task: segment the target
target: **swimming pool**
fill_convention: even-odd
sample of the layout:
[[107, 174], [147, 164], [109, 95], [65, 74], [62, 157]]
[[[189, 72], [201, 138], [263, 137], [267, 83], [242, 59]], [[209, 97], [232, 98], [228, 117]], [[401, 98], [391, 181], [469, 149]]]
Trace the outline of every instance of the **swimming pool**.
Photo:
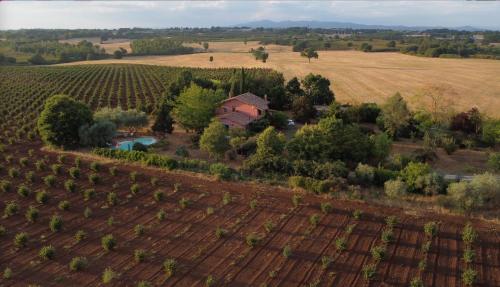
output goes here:
[[134, 143], [138, 142], [142, 144], [147, 146], [153, 144], [157, 142], [156, 138], [152, 137], [141, 137], [133, 140], [129, 140], [120, 142], [113, 148], [116, 149], [131, 151], [134, 144]]

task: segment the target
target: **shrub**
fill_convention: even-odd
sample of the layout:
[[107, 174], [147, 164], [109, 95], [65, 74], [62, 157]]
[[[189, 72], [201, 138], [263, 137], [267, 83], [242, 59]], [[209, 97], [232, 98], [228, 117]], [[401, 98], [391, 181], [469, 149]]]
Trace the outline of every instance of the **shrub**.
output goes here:
[[477, 239], [478, 235], [475, 231], [470, 223], [467, 223], [462, 232], [462, 239], [467, 246], [469, 246]]
[[88, 264], [88, 262], [86, 258], [84, 257], [73, 257], [69, 264], [70, 271], [80, 271], [86, 268]]
[[86, 189], [83, 193], [84, 201], [88, 201], [93, 198], [94, 198], [96, 193], [95, 190], [96, 189], [91, 188], [90, 189]]
[[42, 191], [38, 191], [36, 194], [36, 202], [40, 203], [41, 204], [45, 204], [48, 200], [49, 197], [47, 192], [43, 190]]
[[55, 186], [54, 185], [56, 181], [56, 179], [53, 175], [49, 175], [45, 177], [44, 176], [44, 180], [43, 178], [45, 184], [49, 187]]
[[62, 164], [65, 162], [66, 156], [64, 154], [60, 154], [59, 156], [58, 154], [57, 161]]
[[362, 267], [362, 271], [363, 277], [366, 281], [370, 281], [376, 274], [376, 265], [374, 264], [367, 264]]
[[19, 248], [22, 248], [26, 246], [28, 241], [28, 235], [26, 232], [23, 232], [16, 234], [14, 238], [14, 245]]
[[81, 164], [81, 158], [77, 157], [76, 157], [74, 161], [75, 167], [80, 168]]
[[214, 286], [216, 282], [216, 280], [212, 275], [208, 275], [205, 281], [205, 286], [208, 287]]
[[39, 216], [39, 210], [32, 206], [30, 206], [27, 210], [25, 214], [25, 216], [28, 221], [28, 222], [32, 223], [36, 222]]
[[333, 261], [333, 258], [329, 256], [322, 256], [321, 259], [322, 268], [325, 269], [326, 269], [330, 266]]
[[190, 200], [183, 197], [183, 198], [180, 199], [179, 202], [180, 207], [183, 209], [187, 208], [191, 203]]
[[70, 177], [73, 177], [71, 178], [76, 179], [80, 177], [80, 169], [76, 167], [71, 167], [68, 172], [69, 172]]
[[135, 183], [137, 181], [138, 173], [139, 172], [133, 171], [131, 173], [130, 171], [129, 177], [131, 182]]
[[86, 232], [82, 230], [78, 230], [75, 234], [75, 240], [77, 243], [80, 242], [86, 238], [87, 236]]
[[468, 264], [472, 263], [475, 257], [475, 252], [474, 250], [470, 248], [466, 248], [464, 251], [462, 258], [465, 263]]
[[44, 160], [39, 160], [35, 162], [35, 167], [37, 171], [43, 171], [45, 169], [46, 165]]
[[363, 213], [361, 210], [355, 210], [352, 215], [355, 220], [359, 220], [361, 217]]
[[136, 235], [136, 236], [140, 236], [144, 234], [144, 226], [140, 224], [139, 224], [134, 227], [134, 231]]
[[33, 171], [29, 171], [25, 173], [25, 177], [28, 182], [34, 182], [35, 176]]
[[52, 164], [51, 167], [51, 169], [54, 175], [58, 175], [60, 172], [62, 168], [62, 165], [60, 164]]
[[103, 273], [102, 278], [102, 282], [105, 284], [111, 283], [111, 281], [117, 277], [117, 275], [112, 269], [108, 267], [108, 269], [107, 267]]
[[424, 232], [427, 236], [431, 238], [437, 235], [438, 230], [438, 226], [437, 222], [432, 221], [427, 223], [424, 226]]
[[392, 229], [394, 227], [398, 224], [398, 218], [395, 216], [387, 216], [385, 220], [387, 227]]
[[413, 278], [410, 283], [410, 287], [424, 287], [424, 285], [422, 279], [418, 278]]
[[292, 255], [292, 250], [290, 246], [291, 245], [287, 245], [283, 248], [282, 253], [283, 257], [288, 258]]
[[117, 194], [114, 192], [109, 192], [107, 195], [107, 200], [108, 204], [113, 206], [117, 204]]
[[158, 183], [159, 180], [157, 179], [159, 178], [153, 177], [150, 179], [150, 183], [152, 187], [156, 187]]
[[4, 270], [3, 274], [3, 278], [7, 280], [12, 278], [13, 273], [11, 269], [12, 268], [6, 267]]
[[91, 173], [88, 177], [89, 182], [95, 185], [99, 182], [100, 178], [96, 173]]
[[226, 205], [232, 202], [232, 197], [230, 193], [228, 192], [224, 192], [223, 199], [223, 201], [222, 199], [224, 205]]
[[344, 237], [340, 237], [336, 239], [335, 242], [336, 249], [340, 252], [344, 251], [347, 247], [347, 239]]
[[276, 225], [275, 224], [272, 220], [268, 219], [264, 224], [265, 231], [269, 233], [273, 231]]
[[384, 259], [386, 250], [385, 251], [385, 246], [381, 245], [376, 246], [372, 247], [370, 251], [372, 256], [375, 261], [380, 261]]
[[100, 164], [97, 162], [93, 162], [89, 164], [91, 165], [89, 166], [91, 170], [95, 172], [99, 172], [100, 168]]
[[458, 148], [458, 146], [454, 138], [450, 136], [446, 137], [441, 138], [441, 145], [447, 154], [450, 155], [455, 152]]
[[151, 287], [152, 285], [147, 281], [140, 281], [139, 283], [138, 281], [137, 287]]
[[392, 229], [388, 228], [389, 229], [386, 229], [382, 232], [381, 237], [382, 242], [387, 244], [388, 243], [392, 242], [394, 239], [394, 234]]
[[92, 214], [92, 210], [88, 207], [87, 206], [84, 210], [84, 213], [83, 214], [85, 218], [90, 218], [90, 217]]
[[157, 219], [160, 221], [164, 220], [166, 217], [166, 213], [163, 209], [159, 211], [158, 212], [156, 215]]
[[358, 163], [358, 164], [355, 170], [355, 173], [357, 181], [361, 184], [368, 185], [372, 184], [374, 182], [375, 174], [375, 168], [370, 166], [366, 164]]
[[168, 278], [169, 277], [173, 276], [175, 272], [177, 267], [177, 263], [175, 259], [166, 259], [163, 263], [164, 270], [167, 274]]
[[471, 286], [473, 285], [475, 281], [477, 276], [477, 272], [471, 268], [466, 268], [462, 274], [462, 282], [463, 282], [465, 286]]
[[310, 224], [314, 227], [318, 224], [320, 220], [320, 216], [318, 214], [314, 214], [310, 216], [309, 219]]
[[220, 163], [214, 163], [209, 166], [209, 173], [216, 176], [218, 180], [227, 180], [231, 178], [232, 172], [231, 168], [230, 168], [224, 164]]
[[302, 200], [302, 197], [300, 195], [296, 194], [295, 193], [292, 197], [292, 201], [293, 205], [295, 208], [299, 206]]
[[114, 218], [115, 217], [111, 216], [107, 219], [107, 225], [109, 226], [113, 226], [114, 222]]
[[11, 178], [15, 178], [19, 177], [19, 170], [16, 168], [10, 168], [8, 172], [8, 174]]
[[130, 189], [131, 193], [135, 195], [136, 194], [139, 192], [139, 185], [137, 184], [132, 184], [130, 187]]
[[217, 227], [215, 233], [216, 237], [219, 239], [223, 237], [227, 234], [227, 230], [224, 229], [220, 227]]
[[255, 209], [257, 207], [257, 203], [258, 203], [256, 199], [252, 199], [249, 204], [249, 205], [251, 209]]
[[19, 209], [19, 207], [16, 202], [12, 201], [12, 202], [7, 203], [4, 209], [4, 217], [6, 218], [11, 216], [17, 213]]
[[390, 198], [392, 199], [396, 199], [400, 198], [405, 195], [406, 195], [407, 191], [407, 186], [405, 182], [399, 179], [395, 179], [397, 180], [390, 180], [385, 182], [384, 187], [385, 194]]
[[146, 251], [142, 249], [136, 249], [134, 252], [134, 258], [137, 263], [140, 263], [145, 261], [146, 255]]
[[428, 241], [423, 242], [421, 246], [421, 252], [424, 253], [428, 253], [430, 249], [432, 241], [430, 240], [426, 240]]
[[55, 254], [55, 248], [51, 245], [47, 246], [42, 247], [39, 253], [39, 257], [45, 260], [50, 260], [54, 258]]
[[117, 175], [117, 169], [114, 165], [113, 167], [110, 167], [109, 170], [110, 175], [115, 176]]
[[23, 157], [19, 159], [19, 164], [24, 167], [27, 166], [28, 162], [29, 162], [28, 159], [29, 158]]
[[11, 190], [12, 186], [11, 182], [7, 180], [1, 180], [0, 183], [0, 190], [3, 192], [9, 192]]
[[22, 197], [28, 197], [31, 191], [30, 190], [26, 185], [22, 184], [18, 187], [18, 189], [17, 193]]
[[214, 213], [214, 208], [212, 207], [207, 207], [206, 212], [207, 215], [210, 215]]
[[51, 218], [50, 223], [49, 221], [49, 226], [52, 232], [56, 232], [60, 231], [63, 225], [63, 221], [61, 217], [57, 215], [53, 215]]
[[155, 200], [155, 201], [159, 202], [163, 200], [165, 196], [165, 193], [163, 191], [159, 191], [159, 190], [154, 192], [153, 196]]
[[0, 226], [0, 237], [4, 236], [6, 233], [6, 231], [5, 226], [4, 228], [1, 224]]
[[500, 152], [496, 152], [498, 153], [491, 153], [488, 158], [488, 166], [494, 171], [499, 172], [500, 170]]
[[332, 203], [326, 202], [325, 203], [321, 203], [321, 211], [326, 214], [331, 212], [333, 209], [333, 208], [331, 204]]
[[116, 240], [112, 234], [109, 234], [102, 237], [101, 242], [101, 244], [104, 250], [108, 252], [114, 250], [114, 249], [116, 245]]
[[64, 201], [60, 201], [58, 205], [59, 209], [65, 211], [69, 210], [70, 206], [70, 202], [66, 200], [62, 200]]
[[65, 181], [64, 186], [67, 191], [72, 193], [75, 192], [76, 188], [76, 185], [74, 181], [70, 179], [69, 179]]
[[245, 239], [248, 246], [252, 247], [256, 246], [259, 242], [260, 241], [260, 237], [255, 233], [251, 233], [247, 235]]

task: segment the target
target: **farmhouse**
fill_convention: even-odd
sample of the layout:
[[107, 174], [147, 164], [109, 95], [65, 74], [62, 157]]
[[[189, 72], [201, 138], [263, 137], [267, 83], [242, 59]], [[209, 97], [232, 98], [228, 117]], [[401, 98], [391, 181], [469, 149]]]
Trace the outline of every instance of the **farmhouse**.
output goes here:
[[268, 101], [249, 92], [229, 98], [223, 101], [221, 105], [216, 111], [217, 117], [223, 124], [229, 128], [237, 127], [238, 128], [244, 128], [251, 122], [260, 118], [265, 115], [268, 110]]

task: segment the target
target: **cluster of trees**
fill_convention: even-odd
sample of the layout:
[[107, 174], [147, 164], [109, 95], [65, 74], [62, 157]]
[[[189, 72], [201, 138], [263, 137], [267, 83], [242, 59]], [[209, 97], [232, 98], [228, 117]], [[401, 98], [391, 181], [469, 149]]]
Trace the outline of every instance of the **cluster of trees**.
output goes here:
[[266, 63], [267, 60], [269, 56], [269, 53], [265, 51], [265, 48], [261, 46], [259, 48], [255, 49], [252, 48], [250, 51], [250, 53], [252, 53], [256, 60], [260, 60], [265, 63]]
[[49, 98], [46, 102], [37, 122], [37, 129], [42, 139], [46, 144], [57, 147], [66, 148], [75, 148], [80, 146], [95, 147], [102, 147], [109, 146], [118, 128], [125, 128], [132, 132], [136, 129], [147, 125], [148, 121], [147, 115], [143, 112], [135, 110], [123, 110], [120, 108], [107, 108], [97, 111], [94, 115], [88, 106], [65, 95], [56, 95]]
[[131, 42], [132, 53], [136, 55], [170, 55], [189, 54], [194, 52], [194, 48], [183, 46], [183, 41], [174, 40], [166, 38], [155, 38], [151, 39], [147, 39], [135, 40]]
[[0, 53], [0, 65], [6, 65], [15, 64], [16, 62], [16, 58], [12, 57], [5, 56], [3, 53]]
[[482, 47], [477, 45], [472, 38], [462, 39], [447, 40], [425, 37], [424, 38], [408, 39], [405, 46], [401, 48], [401, 52], [410, 54], [414, 54], [429, 57], [456, 57], [467, 58], [478, 54], [489, 55], [494, 57], [498, 56], [500, 59], [500, 49], [492, 47]]
[[56, 58], [55, 62], [61, 63], [85, 60], [91, 60], [104, 58], [106, 57], [105, 50], [96, 45], [91, 42], [85, 40], [75, 44], [65, 43], [61, 43], [57, 41], [13, 42], [12, 45], [17, 52], [30, 53], [34, 54], [29, 60], [30, 63], [35, 65], [49, 63], [45, 59], [44, 54]]

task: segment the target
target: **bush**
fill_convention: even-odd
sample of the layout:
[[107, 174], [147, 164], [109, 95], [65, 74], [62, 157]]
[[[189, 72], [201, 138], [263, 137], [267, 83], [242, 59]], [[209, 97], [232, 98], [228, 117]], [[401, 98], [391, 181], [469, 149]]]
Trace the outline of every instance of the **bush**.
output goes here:
[[424, 191], [420, 189], [422, 188], [417, 187], [417, 182], [422, 176], [426, 176], [430, 173], [430, 169], [429, 165], [425, 163], [415, 162], [410, 162], [401, 172], [402, 179], [406, 182], [408, 186], [408, 190], [411, 192], [422, 192]]
[[217, 227], [215, 233], [216, 237], [219, 239], [223, 237], [227, 234], [228, 231], [220, 227]]
[[89, 166], [91, 170], [95, 172], [99, 172], [100, 168], [100, 166], [99, 162], [94, 162], [90, 163], [90, 166]]
[[33, 171], [29, 171], [25, 173], [25, 177], [27, 181], [32, 183], [33, 181], [34, 183], [35, 177], [35, 176]]
[[300, 204], [302, 200], [302, 197], [300, 195], [296, 194], [295, 193], [292, 197], [292, 203], [295, 208], [297, 208]]
[[3, 274], [3, 278], [7, 280], [12, 278], [12, 273], [13, 273], [11, 269], [12, 268], [6, 267], [4, 270]]
[[135, 236], [140, 236], [144, 234], [144, 230], [145, 230], [143, 225], [139, 224], [134, 227], [134, 233], [137, 235]]
[[370, 281], [376, 274], [376, 265], [374, 264], [367, 264], [362, 267], [362, 271], [363, 277], [366, 281]]
[[394, 239], [394, 233], [392, 229], [391, 228], [387, 228], [382, 232], [381, 237], [382, 242], [386, 244], [391, 243]]
[[95, 186], [100, 180], [99, 176], [95, 173], [91, 173], [88, 177], [90, 183], [94, 184]]
[[230, 179], [232, 174], [232, 172], [231, 168], [230, 168], [224, 164], [220, 163], [213, 163], [215, 164], [211, 164], [209, 168], [209, 173], [216, 176], [218, 178], [216, 179], [226, 180]]
[[424, 287], [424, 285], [422, 279], [418, 278], [413, 278], [410, 283], [410, 287]]
[[35, 167], [37, 171], [42, 171], [44, 170], [46, 165], [44, 160], [39, 160], [35, 162]]
[[109, 234], [102, 237], [101, 242], [101, 244], [104, 250], [108, 252], [114, 250], [114, 249], [116, 245], [116, 241], [113, 235], [111, 234]]
[[56, 175], [60, 174], [61, 168], [62, 170], [62, 165], [60, 164], [52, 164], [51, 167], [51, 169], [54, 175]]
[[88, 201], [93, 198], [94, 198], [96, 193], [95, 190], [96, 189], [91, 188], [90, 189], [86, 189], [83, 193], [84, 201]]
[[166, 213], [163, 209], [159, 211], [156, 215], [157, 219], [160, 221], [164, 220], [166, 217]]
[[164, 270], [167, 274], [168, 278], [169, 277], [173, 276], [177, 268], [177, 261], [174, 259], [166, 259], [163, 264]]
[[356, 177], [357, 181], [361, 184], [368, 185], [372, 184], [374, 182], [375, 174], [375, 168], [365, 164], [359, 163], [358, 164], [355, 170]]
[[318, 224], [320, 220], [320, 216], [318, 214], [314, 214], [310, 216], [309, 219], [310, 224], [314, 227]]
[[139, 172], [133, 171], [131, 173], [130, 171], [129, 177], [131, 182], [134, 183], [137, 181], [137, 178], [139, 174], [137, 173]]
[[51, 245], [47, 246], [42, 247], [39, 253], [39, 257], [45, 260], [50, 260], [54, 258], [55, 254], [55, 248]]
[[136, 194], [139, 192], [139, 185], [137, 184], [132, 184], [130, 188], [131, 193], [135, 195]]
[[78, 230], [75, 234], [75, 240], [77, 243], [80, 242], [86, 238], [87, 236], [86, 232], [82, 230]]
[[473, 285], [475, 281], [477, 276], [477, 272], [471, 268], [466, 268], [462, 274], [462, 282], [463, 282], [465, 286], [471, 286]]
[[291, 245], [287, 245], [283, 248], [282, 253], [283, 257], [288, 258], [292, 255], [292, 250], [290, 246]]
[[64, 200], [59, 202], [58, 207], [60, 210], [65, 211], [69, 210], [70, 206], [70, 202], [66, 200]]
[[251, 233], [247, 235], [245, 239], [247, 245], [251, 247], [253, 247], [257, 245], [261, 239], [256, 233]]
[[333, 209], [332, 205], [330, 204], [332, 203], [326, 202], [325, 203], [321, 203], [321, 211], [326, 214], [331, 212]]
[[72, 193], [75, 192], [76, 188], [76, 185], [74, 181], [70, 179], [69, 179], [65, 181], [64, 186], [67, 191]]
[[333, 258], [329, 256], [323, 256], [322, 255], [321, 260], [322, 269], [328, 269], [328, 268], [331, 264], [333, 262]]
[[403, 197], [407, 192], [407, 187], [406, 183], [399, 179], [395, 179], [397, 180], [390, 180], [386, 182], [385, 181], [384, 188], [385, 193], [389, 198], [393, 199], [397, 199]]
[[19, 207], [15, 201], [7, 203], [4, 209], [4, 217], [6, 218], [11, 216], [17, 213], [19, 209]]
[[466, 245], [467, 246], [473, 245], [471, 244], [474, 243], [478, 236], [477, 232], [475, 231], [470, 223], [467, 223], [463, 230], [462, 231], [462, 239]]
[[39, 216], [39, 210], [32, 206], [30, 206], [27, 210], [25, 214], [25, 216], [28, 221], [28, 222], [32, 223], [36, 222]]
[[155, 201], [159, 202], [163, 200], [165, 197], [165, 193], [163, 191], [159, 191], [159, 190], [154, 192], [153, 196], [155, 200]]
[[352, 215], [355, 220], [359, 220], [361, 217], [363, 213], [361, 210], [355, 210]]
[[183, 209], [187, 208], [190, 204], [191, 203], [190, 200], [183, 197], [183, 198], [180, 199], [179, 202], [180, 207]]
[[90, 217], [92, 214], [92, 210], [88, 207], [87, 206], [84, 210], [83, 214], [85, 218], [90, 218]]
[[377, 263], [385, 258], [386, 249], [385, 251], [385, 246], [381, 245], [376, 246], [372, 247], [370, 251], [373, 258]]
[[11, 190], [12, 186], [11, 182], [7, 180], [1, 180], [0, 183], [0, 191], [5, 192], [9, 192]]
[[427, 223], [424, 226], [424, 232], [427, 236], [431, 238], [437, 235], [438, 231], [438, 226], [437, 222], [432, 221]]
[[74, 179], [75, 179], [79, 178], [80, 174], [80, 169], [76, 167], [71, 167], [68, 172], [69, 172], [69, 175]]
[[48, 201], [49, 197], [47, 192], [43, 190], [42, 191], [38, 191], [36, 194], [36, 202], [41, 203], [39, 204], [44, 204]]
[[134, 258], [137, 263], [140, 263], [145, 261], [147, 255], [145, 250], [141, 249], [136, 249], [134, 252]]
[[271, 233], [274, 229], [276, 225], [275, 224], [272, 220], [268, 219], [264, 224], [264, 229], [265, 227], [266, 232]]
[[[25, 185], [23, 184], [19, 186], [18, 189], [17, 193], [22, 197], [28, 197], [31, 192], [29, 188]], [[38, 198], [37, 196], [37, 200], [38, 202]]]
[[230, 193], [228, 192], [224, 192], [223, 197], [223, 205], [227, 205], [232, 202], [232, 197]]
[[84, 257], [73, 257], [69, 264], [70, 271], [80, 271], [86, 268], [88, 264], [88, 262], [86, 258]]
[[43, 178], [45, 184], [49, 187], [53, 187], [55, 185], [56, 179], [53, 175], [49, 175], [45, 177], [44, 176], [44, 180]]
[[500, 152], [496, 152], [498, 153], [491, 153], [488, 158], [488, 165], [493, 171], [500, 172]]
[[22, 248], [26, 246], [28, 241], [28, 235], [26, 232], [23, 232], [16, 234], [14, 238], [14, 245], [19, 248]]
[[108, 267], [108, 269], [107, 267], [103, 273], [102, 278], [102, 282], [105, 284], [111, 283], [111, 281], [117, 277], [117, 275], [112, 269]]
[[50, 223], [49, 221], [49, 226], [52, 232], [56, 232], [60, 231], [63, 225], [63, 221], [61, 217], [57, 215], [53, 215], [51, 218]]

